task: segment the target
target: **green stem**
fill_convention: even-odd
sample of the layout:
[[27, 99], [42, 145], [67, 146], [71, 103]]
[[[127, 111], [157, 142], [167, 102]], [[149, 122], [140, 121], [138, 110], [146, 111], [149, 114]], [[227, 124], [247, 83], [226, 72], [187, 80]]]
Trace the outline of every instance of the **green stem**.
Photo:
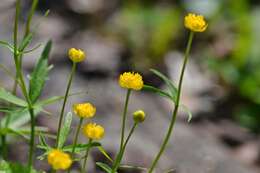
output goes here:
[[35, 122], [34, 111], [32, 107], [30, 105], [29, 109], [31, 121], [31, 129], [30, 144], [29, 156], [29, 160], [28, 164], [31, 171], [33, 163], [33, 158], [35, 147], [34, 142], [35, 144]]
[[2, 148], [2, 156], [5, 161], [7, 159], [7, 155], [6, 142], [6, 135], [2, 134], [1, 136]]
[[126, 115], [127, 113], [129, 100], [131, 92], [131, 89], [128, 89], [127, 91], [125, 103], [124, 108], [122, 123], [121, 135], [120, 146], [120, 151], [122, 150], [124, 141], [125, 126], [126, 122]]
[[[20, 12], [20, 0], [17, 0], [16, 2], [16, 6], [15, 19], [13, 33], [13, 39], [14, 51], [13, 55], [16, 66], [17, 67], [18, 62], [17, 53], [17, 43], [18, 27], [18, 23]], [[6, 159], [7, 155], [6, 135], [4, 133], [2, 136], [1, 134], [2, 144], [2, 150], [3, 158]], [[20, 71], [16, 68], [16, 75], [15, 80], [16, 78], [12, 92], [14, 94], [16, 94], [17, 86], [17, 80], [18, 76], [17, 71]], [[11, 115], [6, 115], [8, 116], [7, 119], [5, 126], [7, 127], [9, 123], [11, 117], [9, 116]]]
[[38, 4], [38, 0], [33, 0], [31, 8], [27, 19], [25, 31], [24, 36], [24, 39], [30, 32], [31, 21], [34, 14], [37, 6]]
[[[77, 143], [80, 130], [83, 122], [83, 118], [80, 118], [80, 121], [77, 128], [76, 134], [74, 139], [73, 146], [71, 154], [73, 156], [74, 155]], [[70, 173], [71, 169], [70, 167], [68, 170], [68, 173]]]
[[112, 173], [115, 173], [120, 165], [121, 162], [125, 151], [127, 145], [137, 125], [137, 123], [135, 123], [131, 129], [125, 142], [122, 149], [118, 154], [116, 158], [115, 162], [113, 166]]
[[69, 78], [69, 79], [66, 90], [63, 103], [61, 110], [59, 121], [58, 127], [58, 131], [56, 143], [56, 147], [58, 148], [59, 138], [60, 140], [60, 135], [61, 127], [64, 115], [64, 112], [66, 104], [68, 97], [69, 92], [72, 82], [73, 78], [76, 68], [76, 63], [73, 62], [73, 64]]
[[[81, 173], [83, 173], [83, 171], [86, 171], [85, 173], [88, 171], [86, 170], [87, 168], [87, 161], [89, 153], [90, 148], [91, 147], [89, 147], [88, 147], [86, 151], [86, 152], [83, 165], [83, 170], [82, 168]], [[89, 146], [90, 146], [91, 145], [92, 139], [89, 139], [89, 143], [88, 141]]]
[[178, 111], [180, 100], [182, 85], [184, 74], [188, 60], [191, 47], [194, 34], [193, 32], [190, 32], [187, 46], [186, 48], [184, 60], [179, 80], [178, 87], [177, 97], [174, 110], [173, 112], [171, 121], [166, 135], [159, 151], [159, 152], [153, 161], [151, 166], [148, 172], [148, 173], [152, 173], [159, 160], [165, 149], [167, 145], [171, 135], [173, 131], [174, 124], [175, 124]]

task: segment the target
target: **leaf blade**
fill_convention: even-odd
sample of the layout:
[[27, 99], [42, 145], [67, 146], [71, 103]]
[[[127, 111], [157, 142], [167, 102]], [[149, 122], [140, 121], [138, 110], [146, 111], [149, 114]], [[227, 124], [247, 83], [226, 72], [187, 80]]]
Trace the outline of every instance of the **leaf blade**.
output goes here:
[[48, 41], [44, 48], [44, 49], [40, 58], [37, 63], [37, 64], [32, 73], [32, 78], [30, 79], [29, 92], [29, 96], [33, 103], [35, 103], [40, 95], [43, 88], [47, 79], [48, 74], [49, 70], [48, 65], [48, 59], [50, 51], [52, 46], [52, 42], [50, 41]]

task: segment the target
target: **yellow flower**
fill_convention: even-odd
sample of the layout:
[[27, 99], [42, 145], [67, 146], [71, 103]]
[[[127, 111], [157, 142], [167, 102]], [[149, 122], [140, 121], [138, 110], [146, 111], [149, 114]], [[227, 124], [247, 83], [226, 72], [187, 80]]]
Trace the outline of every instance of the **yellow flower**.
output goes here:
[[137, 110], [139, 111], [135, 111], [133, 114], [133, 118], [136, 123], [140, 123], [144, 121], [145, 120], [145, 116], [146, 116], [144, 111], [142, 110]]
[[75, 114], [81, 118], [90, 118], [94, 116], [96, 112], [96, 108], [90, 103], [80, 103], [82, 104], [77, 104], [73, 105], [73, 110]]
[[208, 24], [207, 23], [202, 15], [198, 15], [191, 13], [189, 13], [186, 17], [185, 15], [184, 23], [186, 28], [194, 32], [204, 32], [207, 28]]
[[71, 166], [72, 162], [72, 161], [69, 154], [63, 152], [57, 149], [53, 149], [53, 150], [49, 152], [48, 157], [48, 162], [52, 167], [53, 169], [58, 170], [65, 170], [69, 168]]
[[105, 131], [103, 127], [99, 125], [98, 125], [95, 123], [89, 123], [83, 126], [83, 134], [90, 139], [93, 139], [98, 140], [102, 138], [103, 138]]
[[119, 80], [119, 85], [123, 88], [131, 89], [136, 90], [141, 90], [143, 86], [143, 82], [142, 77], [140, 74], [132, 72], [124, 72], [124, 73], [120, 75]]
[[86, 57], [84, 51], [83, 51], [79, 49], [71, 48], [68, 53], [69, 57], [73, 62], [77, 63], [83, 61]]

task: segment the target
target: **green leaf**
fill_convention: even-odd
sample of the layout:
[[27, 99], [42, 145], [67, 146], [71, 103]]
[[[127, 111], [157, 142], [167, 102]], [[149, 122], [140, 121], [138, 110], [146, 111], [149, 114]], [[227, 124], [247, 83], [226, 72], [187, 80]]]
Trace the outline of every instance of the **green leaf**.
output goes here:
[[14, 50], [13, 46], [8, 43], [9, 42], [1, 41], [0, 39], [0, 44], [5, 47], [9, 49], [13, 54]]
[[[50, 104], [57, 102], [64, 99], [64, 96], [54, 96], [49, 98], [48, 98], [44, 100], [39, 101], [33, 105], [35, 106], [33, 107], [38, 107], [38, 106], [42, 107], [47, 105]], [[75, 92], [77, 93], [73, 93], [69, 94], [69, 97], [77, 95], [81, 95], [87, 93], [85, 92]]]
[[143, 171], [147, 171], [148, 169], [144, 167], [137, 166], [125, 165], [120, 165], [119, 167], [120, 169], [129, 170], [134, 170]]
[[192, 114], [190, 110], [189, 110], [187, 106], [186, 108], [186, 106], [182, 104], [181, 107], [188, 115], [188, 121], [189, 123], [192, 119]]
[[[101, 144], [97, 142], [93, 142], [90, 144], [77, 144], [75, 148], [75, 152], [78, 153], [82, 151], [84, 151], [88, 148], [96, 147], [101, 146]], [[68, 152], [72, 152], [73, 146], [74, 145], [67, 145], [69, 146], [64, 146], [62, 149], [63, 151]]]
[[[20, 108], [15, 110], [14, 110], [9, 113], [8, 116], [10, 116], [9, 123], [8, 122], [8, 127], [15, 130], [15, 129], [19, 129], [26, 124], [30, 122], [30, 114], [27, 108]], [[6, 122], [8, 119], [8, 117], [6, 116], [2, 118], [0, 122], [1, 126], [1, 127], [5, 127]], [[35, 117], [39, 115], [37, 114], [41, 111], [41, 107], [38, 107], [34, 109]]]
[[107, 173], [111, 173], [112, 171], [112, 170], [109, 165], [106, 164], [101, 162], [95, 162], [97, 163], [95, 164]]
[[33, 36], [32, 32], [31, 34], [30, 32], [22, 41], [22, 42], [19, 47], [19, 51], [21, 51], [21, 52], [31, 43]]
[[7, 102], [12, 103], [19, 106], [26, 107], [27, 107], [27, 102], [15, 96], [9, 92], [4, 89], [5, 88], [0, 88], [0, 100], [3, 100]]
[[32, 102], [35, 103], [40, 95], [43, 88], [48, 75], [49, 68], [48, 67], [48, 59], [51, 48], [52, 42], [50, 41], [48, 41], [37, 64], [33, 72], [32, 73], [32, 78], [30, 79], [29, 96]]
[[[7, 162], [3, 160], [1, 161], [0, 162], [0, 173], [28, 173], [28, 169], [26, 164], [26, 166], [22, 165], [19, 163], [15, 163]], [[35, 169], [31, 169], [33, 170], [29, 173], [45, 173], [42, 171], [36, 171]]]
[[170, 90], [171, 94], [174, 99], [173, 101], [176, 102], [177, 95], [178, 91], [177, 89], [171, 80], [166, 76], [160, 72], [154, 69], [150, 69], [150, 71], [163, 80], [167, 86]]
[[41, 133], [39, 136], [39, 141], [40, 145], [47, 146], [48, 146], [48, 145], [45, 138]]
[[70, 131], [72, 120], [73, 116], [71, 112], [68, 112], [65, 118], [65, 120], [60, 132], [60, 136], [59, 140], [60, 139], [58, 144], [58, 148], [62, 148], [64, 144], [65, 143]]
[[97, 147], [100, 152], [110, 161], [113, 163], [113, 159], [109, 156], [105, 149], [101, 146], [99, 146]]
[[142, 89], [142, 90], [156, 93], [163, 97], [164, 97], [168, 98], [172, 100], [173, 98], [171, 95], [160, 89], [149, 85], [144, 85]]

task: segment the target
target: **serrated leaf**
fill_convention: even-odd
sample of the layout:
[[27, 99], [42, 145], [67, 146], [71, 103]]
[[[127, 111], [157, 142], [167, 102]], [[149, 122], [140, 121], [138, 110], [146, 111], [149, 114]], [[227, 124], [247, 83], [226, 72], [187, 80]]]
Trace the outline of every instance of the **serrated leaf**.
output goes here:
[[189, 110], [187, 106], [186, 108], [186, 106], [182, 104], [181, 107], [188, 115], [188, 121], [189, 123], [192, 119], [192, 114], [190, 110]]
[[101, 146], [99, 146], [98, 149], [107, 159], [113, 163], [113, 159], [109, 156], [105, 149]]
[[[78, 152], [84, 151], [88, 148], [96, 147], [101, 146], [101, 144], [97, 142], [93, 142], [90, 144], [77, 144], [75, 148], [75, 153], [80, 153]], [[73, 146], [74, 145], [67, 145], [69, 146], [64, 146], [62, 149], [63, 151], [68, 152], [72, 152]]]
[[19, 106], [26, 107], [27, 107], [27, 102], [15, 96], [9, 92], [4, 89], [5, 88], [0, 88], [0, 100], [3, 100], [7, 102], [12, 103]]
[[40, 95], [43, 88], [45, 84], [45, 82], [47, 78], [49, 69], [48, 68], [48, 59], [51, 48], [52, 42], [50, 41], [48, 41], [37, 64], [33, 72], [32, 73], [30, 83], [29, 92], [29, 96], [32, 102], [35, 103]]
[[63, 146], [66, 141], [70, 131], [71, 125], [72, 120], [73, 116], [71, 112], [68, 112], [65, 118], [64, 123], [61, 129], [60, 134], [60, 138], [58, 139], [60, 139], [58, 144], [58, 148], [64, 147]]
[[171, 94], [174, 99], [173, 101], [176, 102], [177, 95], [178, 91], [177, 89], [171, 80], [166, 76], [160, 72], [154, 69], [150, 69], [150, 71], [163, 80], [167, 86], [170, 90]]
[[172, 100], [173, 99], [171, 95], [160, 89], [149, 85], [144, 85], [142, 89], [142, 90], [156, 93], [160, 95], [161, 96], [168, 98]]
[[109, 165], [106, 164], [101, 162], [95, 162], [97, 163], [95, 164], [107, 173], [111, 173], [112, 171], [112, 170]]

